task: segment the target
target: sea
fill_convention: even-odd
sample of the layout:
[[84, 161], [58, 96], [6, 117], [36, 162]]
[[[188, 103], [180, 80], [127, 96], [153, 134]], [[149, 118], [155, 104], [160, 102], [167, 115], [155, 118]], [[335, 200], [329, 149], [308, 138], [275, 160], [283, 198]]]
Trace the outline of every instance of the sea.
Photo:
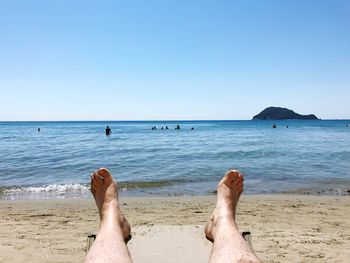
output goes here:
[[[216, 185], [228, 169], [237, 169], [245, 175], [244, 194], [271, 194], [350, 195], [350, 120], [310, 120], [260, 121], [247, 120], [245, 121], [87, 121], [65, 122], [0, 122], [0, 199], [6, 200], [29, 199], [91, 198], [89, 183], [91, 174], [101, 166], [109, 169], [118, 182], [120, 194], [126, 196], [186, 196], [215, 194]], [[112, 131], [111, 136], [106, 136], [105, 129], [108, 124]], [[275, 122], [278, 128], [271, 128]], [[181, 129], [174, 129], [178, 124]]]

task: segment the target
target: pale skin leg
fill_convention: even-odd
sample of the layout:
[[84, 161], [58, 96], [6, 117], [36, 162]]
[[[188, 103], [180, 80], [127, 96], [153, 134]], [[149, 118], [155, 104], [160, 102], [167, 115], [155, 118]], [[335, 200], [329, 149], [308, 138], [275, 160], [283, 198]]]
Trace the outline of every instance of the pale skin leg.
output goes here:
[[261, 262], [256, 256], [239, 232], [235, 220], [236, 209], [238, 201], [243, 190], [243, 177], [241, 173], [234, 170], [232, 170], [227, 172], [218, 185], [217, 192], [217, 203], [213, 213], [205, 228], [206, 238], [213, 242], [213, 245], [210, 258], [210, 263], [214, 263], [255, 262]]
[[95, 241], [89, 251], [84, 262], [86, 263], [97, 262], [113, 262], [128, 263], [132, 262], [130, 255], [124, 240], [130, 236], [130, 226], [128, 222], [124, 217], [121, 212], [119, 205], [117, 189], [117, 185], [109, 171], [105, 168], [101, 168], [91, 176], [91, 191], [95, 199], [96, 205], [99, 211], [100, 217], [100, 228]]

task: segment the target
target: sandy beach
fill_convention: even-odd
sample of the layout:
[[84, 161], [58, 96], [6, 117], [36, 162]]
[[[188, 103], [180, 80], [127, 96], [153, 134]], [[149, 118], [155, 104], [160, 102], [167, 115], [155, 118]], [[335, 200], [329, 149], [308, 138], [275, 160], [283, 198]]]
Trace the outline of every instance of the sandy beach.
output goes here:
[[[290, 195], [264, 195], [246, 196], [242, 195], [238, 208], [237, 220], [240, 231], [251, 231], [255, 253], [265, 262], [348, 262], [350, 255], [350, 197]], [[98, 216], [93, 199], [62, 199], [60, 200], [42, 200], [0, 201], [0, 262], [82, 262], [86, 252], [87, 234], [96, 233], [98, 228]], [[122, 209], [132, 226], [133, 237], [128, 246], [135, 262], [207, 262], [212, 244], [205, 239], [203, 232], [204, 226], [215, 205], [215, 196], [202, 196], [204, 197], [121, 198]]]

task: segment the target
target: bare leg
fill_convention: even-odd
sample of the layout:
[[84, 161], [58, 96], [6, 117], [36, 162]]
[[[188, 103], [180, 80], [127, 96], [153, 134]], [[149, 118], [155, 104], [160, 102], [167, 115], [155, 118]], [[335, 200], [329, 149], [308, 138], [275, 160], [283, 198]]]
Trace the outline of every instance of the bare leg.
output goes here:
[[217, 203], [213, 213], [205, 228], [206, 238], [213, 242], [213, 245], [210, 258], [210, 262], [213, 263], [256, 262], [261, 262], [256, 256], [239, 232], [235, 220], [236, 209], [238, 201], [243, 190], [243, 177], [241, 173], [234, 170], [232, 170], [227, 172], [221, 181], [219, 182], [217, 190]]
[[117, 190], [117, 185], [116, 183], [107, 169], [101, 168], [91, 176], [91, 191], [93, 195], [100, 214], [100, 228], [95, 241], [89, 251], [85, 260], [86, 263], [95, 262], [119, 262], [121, 263], [132, 262], [126, 245], [124, 240], [128, 238], [130, 234], [130, 225], [121, 213], [119, 206]]

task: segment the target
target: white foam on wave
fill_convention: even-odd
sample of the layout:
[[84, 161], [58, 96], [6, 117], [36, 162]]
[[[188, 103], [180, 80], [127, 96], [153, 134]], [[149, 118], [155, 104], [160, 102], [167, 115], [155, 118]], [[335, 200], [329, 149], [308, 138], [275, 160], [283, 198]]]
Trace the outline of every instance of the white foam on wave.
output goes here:
[[90, 191], [90, 186], [87, 184], [81, 184], [75, 183], [73, 184], [53, 184], [41, 186], [32, 186], [24, 187], [20, 186], [16, 187], [11, 187], [3, 190], [5, 194], [24, 193], [78, 193], [85, 193]]

